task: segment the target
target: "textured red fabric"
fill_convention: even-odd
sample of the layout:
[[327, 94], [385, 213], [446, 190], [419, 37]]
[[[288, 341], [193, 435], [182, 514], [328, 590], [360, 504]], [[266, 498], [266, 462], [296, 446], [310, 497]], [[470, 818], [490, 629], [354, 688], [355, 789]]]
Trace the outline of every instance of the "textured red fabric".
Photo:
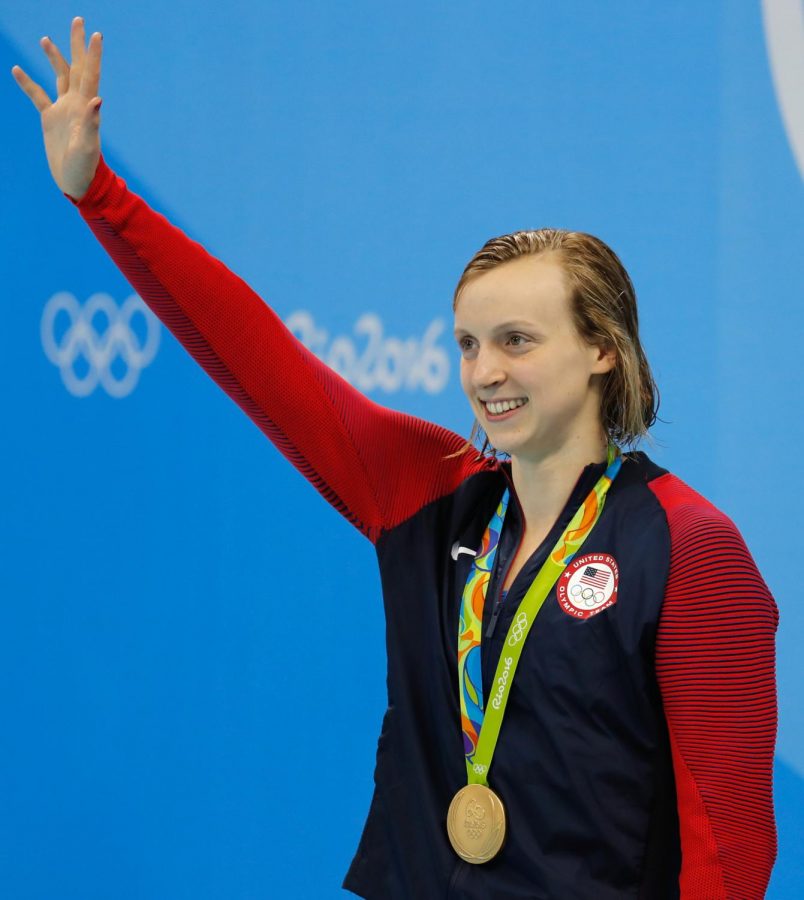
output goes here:
[[452, 492], [468, 474], [491, 464], [470, 451], [448, 459], [466, 444], [463, 438], [436, 425], [375, 404], [321, 362], [289, 332], [279, 318], [248, 285], [129, 190], [101, 159], [91, 186], [77, 206], [85, 220], [135, 289], [204, 369], [227, 392], [326, 499], [373, 541], [431, 501]]
[[764, 897], [777, 849], [772, 797], [772, 764], [777, 720], [774, 660], [774, 641], [778, 618], [777, 607], [733, 522], [672, 474], [666, 474], [649, 484], [667, 514], [671, 541], [670, 571], [657, 635], [656, 668], [670, 734], [678, 801], [682, 854], [680, 882], [682, 900], [752, 900]]

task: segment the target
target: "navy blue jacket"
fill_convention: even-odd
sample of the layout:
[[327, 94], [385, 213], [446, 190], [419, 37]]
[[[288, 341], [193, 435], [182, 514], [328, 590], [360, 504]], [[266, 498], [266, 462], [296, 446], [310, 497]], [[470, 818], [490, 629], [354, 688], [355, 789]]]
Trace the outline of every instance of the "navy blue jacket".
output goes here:
[[[539, 612], [520, 660], [488, 781], [504, 802], [508, 820], [507, 839], [498, 857], [482, 866], [461, 862], [449, 844], [444, 823], [450, 799], [466, 782], [457, 683], [457, 639], [460, 598], [472, 560], [466, 553], [453, 560], [452, 544], [476, 548], [508, 482], [508, 466], [469, 477], [455, 492], [428, 505], [377, 541], [386, 610], [389, 704], [378, 749], [374, 799], [360, 846], [344, 886], [366, 898], [448, 898], [474, 900], [493, 897], [620, 900], [625, 897], [672, 898], [679, 896], [680, 845], [671, 753], [654, 662], [657, 626], [670, 564], [670, 541], [665, 512], [646, 483], [664, 474], [641, 453], [626, 461], [610, 490], [602, 516], [579, 552], [613, 555], [620, 569], [617, 602], [599, 614], [581, 619], [566, 613], [552, 595]], [[516, 578], [504, 602], [499, 601], [504, 574], [517, 549], [522, 522], [516, 501], [509, 506], [484, 611], [482, 654], [484, 696], [491, 696], [491, 682], [511, 618], [534, 576], [606, 465], [587, 466], [553, 529]]]

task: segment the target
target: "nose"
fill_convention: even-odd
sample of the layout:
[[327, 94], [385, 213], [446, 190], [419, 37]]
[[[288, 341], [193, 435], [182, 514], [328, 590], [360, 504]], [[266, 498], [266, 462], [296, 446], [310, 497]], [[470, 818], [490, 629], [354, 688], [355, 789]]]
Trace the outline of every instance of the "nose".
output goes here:
[[472, 363], [470, 378], [472, 386], [476, 391], [496, 386], [502, 383], [506, 377], [499, 354], [493, 346], [486, 345], [479, 347], [476, 355]]

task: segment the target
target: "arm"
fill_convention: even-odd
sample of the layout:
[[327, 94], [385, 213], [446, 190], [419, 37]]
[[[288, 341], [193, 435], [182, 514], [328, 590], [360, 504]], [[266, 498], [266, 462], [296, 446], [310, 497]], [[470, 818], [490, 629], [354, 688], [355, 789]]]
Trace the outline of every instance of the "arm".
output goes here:
[[676, 782], [682, 854], [681, 900], [752, 900], [764, 897], [777, 849], [772, 797], [772, 764], [777, 720], [774, 639], [779, 616], [776, 606], [737, 529], [729, 519], [672, 476], [665, 475], [652, 486], [667, 513], [671, 539], [670, 571], [657, 638], [656, 667], [668, 725]]
[[77, 206], [87, 223], [136, 290], [196, 360], [288, 458], [341, 513], [373, 540], [432, 500], [451, 491], [477, 465], [467, 453], [447, 460], [465, 444], [464, 439], [432, 424], [376, 405], [316, 358], [287, 329], [279, 318], [242, 280], [133, 194], [101, 159], [95, 177]]
[[42, 44], [58, 76], [59, 99], [55, 103], [18, 68], [13, 74], [41, 113], [49, 164], [56, 184], [74, 201], [87, 223], [135, 289], [204, 369], [241, 407], [322, 495], [372, 540], [431, 501], [453, 490], [478, 464], [467, 452], [448, 459], [465, 445], [461, 437], [429, 423], [378, 406], [349, 385], [297, 341], [273, 312], [245, 283], [138, 197], [108, 167], [101, 156], [98, 132], [100, 36], [95, 34], [85, 52], [83, 20], [75, 19], [71, 36], [73, 65], [69, 67], [51, 41]]

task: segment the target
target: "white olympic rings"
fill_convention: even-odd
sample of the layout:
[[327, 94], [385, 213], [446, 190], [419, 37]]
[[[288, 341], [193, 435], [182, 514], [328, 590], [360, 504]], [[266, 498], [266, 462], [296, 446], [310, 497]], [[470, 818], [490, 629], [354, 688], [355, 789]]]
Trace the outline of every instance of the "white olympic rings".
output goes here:
[[[153, 361], [160, 343], [160, 322], [137, 294], [130, 295], [119, 308], [112, 297], [104, 293], [93, 294], [82, 306], [72, 293], [60, 292], [53, 295], [45, 305], [41, 321], [41, 338], [44, 351], [48, 359], [59, 368], [63, 384], [74, 397], [87, 397], [100, 384], [111, 397], [121, 398], [131, 393], [138, 383], [140, 371]], [[137, 314], [143, 315], [145, 323], [145, 341], [141, 343], [137, 333], [131, 326], [132, 318]], [[112, 365], [119, 357], [125, 363], [126, 373], [119, 378], [112, 372]], [[57, 338], [57, 318], [60, 314], [68, 316], [69, 322], [66, 330]], [[108, 322], [106, 329], [100, 333], [92, 322], [96, 314], [103, 314]], [[87, 374], [79, 375], [75, 369], [75, 364], [82, 356], [88, 366]]]

